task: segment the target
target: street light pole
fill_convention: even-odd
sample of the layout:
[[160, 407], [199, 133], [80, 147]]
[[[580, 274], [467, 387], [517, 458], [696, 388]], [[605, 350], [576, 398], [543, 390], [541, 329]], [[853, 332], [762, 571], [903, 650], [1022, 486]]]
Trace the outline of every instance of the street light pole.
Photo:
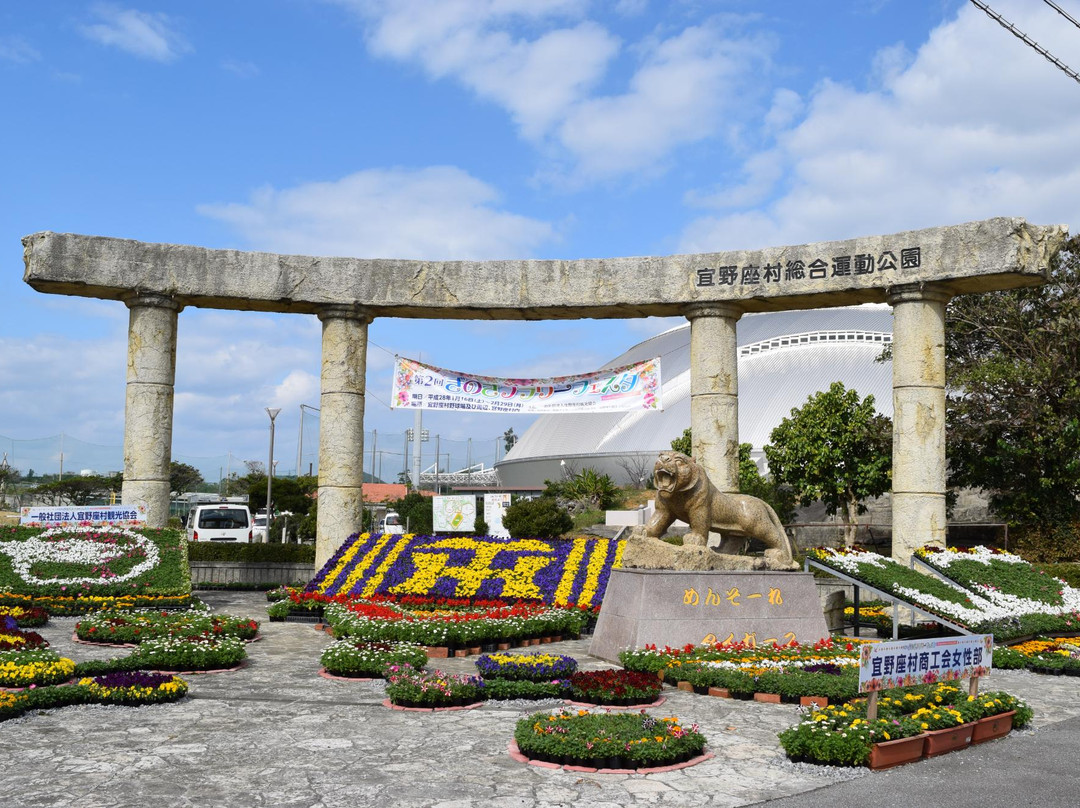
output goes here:
[[282, 409], [266, 407], [265, 409], [270, 419], [270, 432], [268, 474], [267, 491], [266, 514], [266, 542], [269, 542], [269, 537], [271, 524], [272, 504], [272, 485], [274, 465], [274, 449], [275, 419]]

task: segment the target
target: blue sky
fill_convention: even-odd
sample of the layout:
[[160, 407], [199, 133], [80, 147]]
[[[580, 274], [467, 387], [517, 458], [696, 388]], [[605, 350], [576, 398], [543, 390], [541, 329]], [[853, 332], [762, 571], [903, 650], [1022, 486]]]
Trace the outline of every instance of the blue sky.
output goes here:
[[[121, 467], [127, 310], [119, 303], [38, 294], [22, 282], [21, 236], [43, 230], [290, 253], [438, 259], [650, 255], [794, 244], [1017, 214], [1039, 224], [1078, 223], [1080, 86], [964, 0], [609, 0], [253, 0], [115, 3], [9, 0], [0, 5], [0, 99], [5, 110], [0, 226], [0, 449], [39, 472], [58, 460], [58, 441], [28, 442], [64, 433], [68, 467]], [[295, 468], [300, 403], [319, 406], [319, 324], [315, 318], [187, 309], [180, 316], [173, 455], [206, 470], [267, 456], [267, 405], [284, 408], [277, 427], [279, 472]], [[395, 352], [475, 373], [523, 376], [590, 371], [677, 320], [506, 323], [381, 319], [370, 327], [366, 429], [378, 431], [378, 450], [399, 452], [412, 413], [389, 410], [390, 369]], [[1038, 0], [995, 0], [992, 7], [1063, 60], [1080, 70], [1080, 29]], [[466, 438], [474, 439], [474, 457], [493, 459], [495, 438], [510, 426], [522, 433], [530, 419], [441, 413], [426, 415], [425, 426], [463, 463]], [[316, 420], [305, 420], [305, 466], [316, 446]], [[401, 462], [386, 454], [383, 476], [393, 476]], [[1079, 19], [1080, 0], [1056, 0]]]

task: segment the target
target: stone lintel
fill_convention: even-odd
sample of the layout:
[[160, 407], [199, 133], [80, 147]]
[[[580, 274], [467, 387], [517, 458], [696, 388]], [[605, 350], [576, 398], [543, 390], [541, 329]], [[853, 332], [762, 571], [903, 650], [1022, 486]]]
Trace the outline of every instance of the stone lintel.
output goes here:
[[38, 291], [119, 300], [133, 290], [170, 296], [183, 306], [317, 314], [325, 305], [358, 304], [373, 316], [480, 319], [559, 319], [683, 315], [692, 304], [732, 303], [745, 312], [799, 309], [885, 301], [888, 290], [898, 285], [935, 283], [951, 295], [1044, 283], [1050, 259], [1067, 237], [1066, 226], [1036, 226], [1018, 218], [1000, 218], [958, 225], [805, 245], [687, 255], [566, 260], [432, 261], [296, 256], [151, 243], [94, 236], [40, 232], [24, 238], [25, 281]]

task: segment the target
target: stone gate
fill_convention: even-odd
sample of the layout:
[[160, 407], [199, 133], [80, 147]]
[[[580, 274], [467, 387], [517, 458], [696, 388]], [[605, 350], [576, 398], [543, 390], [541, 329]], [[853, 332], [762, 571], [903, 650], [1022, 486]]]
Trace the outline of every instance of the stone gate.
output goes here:
[[167, 520], [178, 313], [186, 306], [316, 315], [322, 322], [318, 530], [315, 564], [322, 565], [345, 537], [360, 527], [367, 330], [374, 317], [550, 320], [684, 315], [691, 323], [691, 423], [694, 454], [720, 490], [737, 491], [737, 322], [744, 313], [887, 302], [894, 311], [893, 358], [894, 416], [893, 493], [893, 554], [904, 561], [922, 543], [944, 543], [946, 526], [945, 393], [944, 320], [946, 302], [954, 295], [1044, 283], [1050, 259], [1067, 237], [1066, 226], [1036, 226], [1018, 218], [999, 218], [973, 223], [831, 242], [706, 254], [571, 260], [440, 261], [307, 257], [139, 242], [112, 238], [42, 232], [24, 238], [25, 281], [38, 291], [123, 301], [130, 311], [125, 422], [123, 502], [147, 504], [149, 525], [162, 526]]

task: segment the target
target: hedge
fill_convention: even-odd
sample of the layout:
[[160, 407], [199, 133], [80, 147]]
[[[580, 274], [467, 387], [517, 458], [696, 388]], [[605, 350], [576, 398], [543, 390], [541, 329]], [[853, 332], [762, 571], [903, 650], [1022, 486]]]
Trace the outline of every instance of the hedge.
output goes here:
[[240, 543], [190, 542], [188, 546], [189, 560], [193, 562], [258, 562], [314, 564], [315, 556], [315, 546], [311, 544]]

